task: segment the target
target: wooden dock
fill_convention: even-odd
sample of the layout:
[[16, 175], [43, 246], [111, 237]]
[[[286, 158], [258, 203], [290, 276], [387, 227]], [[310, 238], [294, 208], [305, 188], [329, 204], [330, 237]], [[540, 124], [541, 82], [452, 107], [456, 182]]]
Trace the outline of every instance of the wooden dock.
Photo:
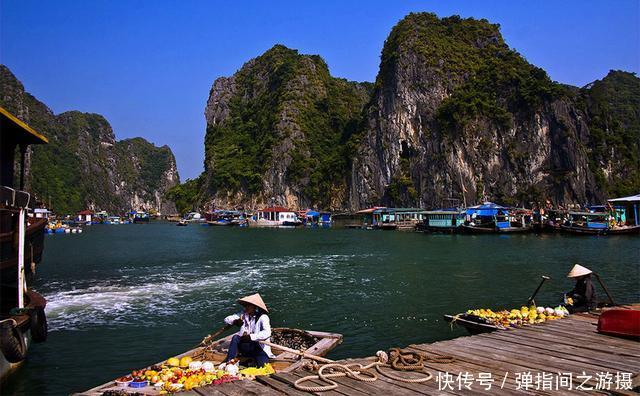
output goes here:
[[[515, 394], [567, 394], [582, 391], [591, 393], [633, 395], [639, 393], [620, 388], [631, 382], [633, 387], [639, 386], [640, 360], [640, 342], [596, 333], [597, 316], [590, 314], [576, 314], [564, 319], [528, 327], [459, 338], [427, 344], [409, 345], [407, 349], [425, 353], [430, 356], [452, 356], [455, 360], [450, 363], [426, 363], [427, 369], [433, 373], [433, 379], [423, 384], [412, 384], [395, 381], [382, 376], [375, 382], [361, 382], [345, 377], [333, 379], [340, 385], [337, 389], [316, 394], [331, 396], [384, 394], [388, 395]], [[296, 380], [313, 373], [305, 370], [298, 370], [291, 373], [280, 373], [267, 377], [260, 377], [255, 381], [239, 381], [223, 385], [203, 387], [179, 394], [194, 396], [280, 395], [304, 395], [292, 385]], [[345, 359], [339, 363], [372, 363], [376, 358]], [[326, 385], [317, 380], [304, 385]], [[413, 373], [399, 373], [409, 377]]]

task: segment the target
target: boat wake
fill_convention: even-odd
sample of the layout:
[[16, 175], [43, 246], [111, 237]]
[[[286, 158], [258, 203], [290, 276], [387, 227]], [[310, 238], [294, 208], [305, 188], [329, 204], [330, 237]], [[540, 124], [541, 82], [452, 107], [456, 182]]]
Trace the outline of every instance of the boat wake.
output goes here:
[[[203, 263], [179, 263], [169, 268], [161, 266], [137, 267], [125, 267], [117, 270], [118, 275], [108, 279], [82, 280], [82, 285], [62, 290], [63, 284], [55, 282], [56, 290], [44, 294], [48, 304], [46, 308], [50, 331], [71, 330], [84, 330], [96, 327], [118, 328], [125, 326], [145, 327], [169, 322], [184, 323], [184, 318], [203, 311], [216, 312], [221, 306], [232, 307], [237, 296], [258, 291], [274, 295], [298, 293], [301, 297], [308, 298], [309, 290], [301, 287], [301, 283], [316, 284], [328, 283], [341, 284], [345, 276], [345, 269], [356, 257], [352, 255], [319, 255], [315, 256], [296, 256], [265, 259], [207, 261]], [[369, 279], [363, 278], [361, 283], [368, 283]]]

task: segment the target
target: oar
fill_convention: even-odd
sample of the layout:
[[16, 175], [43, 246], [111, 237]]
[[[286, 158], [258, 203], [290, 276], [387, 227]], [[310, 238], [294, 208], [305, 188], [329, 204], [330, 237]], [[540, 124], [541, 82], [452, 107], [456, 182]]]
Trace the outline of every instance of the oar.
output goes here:
[[541, 288], [545, 281], [550, 279], [550, 277], [545, 275], [542, 275], [541, 277], [542, 279], [538, 286], [535, 290], [531, 297], [529, 298], [527, 302], [527, 306], [531, 305], [531, 303], [535, 303], [534, 299], [538, 292]]
[[225, 325], [215, 332], [210, 334], [203, 339], [199, 345], [199, 346], [203, 346], [210, 340], [218, 336], [233, 326], [231, 325]]
[[594, 274], [599, 283], [607, 295], [609, 299], [611, 305], [614, 306], [616, 305], [611, 295], [598, 274], [594, 272]]
[[315, 360], [324, 363], [331, 363], [335, 361], [329, 359], [318, 356], [297, 350], [283, 346], [272, 343], [268, 341], [258, 341], [262, 344], [266, 345], [283, 350], [284, 351], [300, 355], [300, 356]]

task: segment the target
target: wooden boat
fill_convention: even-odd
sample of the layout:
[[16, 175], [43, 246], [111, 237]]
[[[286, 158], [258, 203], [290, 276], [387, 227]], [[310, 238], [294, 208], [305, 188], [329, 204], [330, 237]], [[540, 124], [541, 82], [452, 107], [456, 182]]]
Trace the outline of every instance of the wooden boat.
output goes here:
[[478, 234], [489, 233], [524, 233], [532, 231], [532, 226], [516, 227], [511, 226], [505, 227], [477, 226], [465, 224], [460, 226], [460, 230], [466, 233]]
[[456, 315], [444, 315], [444, 319], [448, 322], [453, 324], [454, 323], [463, 327], [472, 335], [492, 332], [498, 330], [502, 329], [502, 328], [493, 324], [488, 323], [481, 318], [470, 314], [463, 313]]
[[188, 224], [186, 220], [184, 219], [180, 219], [176, 225], [179, 226], [187, 226]]
[[[0, 281], [0, 349], [0, 380], [2, 380], [25, 360], [31, 342], [44, 342], [47, 336], [47, 327], [45, 311], [46, 300], [36, 292], [28, 289], [29, 275], [41, 260], [44, 243], [44, 234], [48, 219], [43, 217], [27, 217], [33, 212], [35, 199], [30, 193], [24, 190], [25, 175], [28, 171], [28, 164], [26, 160], [27, 146], [35, 144], [46, 144], [48, 140], [0, 106], [0, 108], [0, 178]], [[19, 181], [15, 180], [16, 172], [15, 164], [19, 164]]]
[[597, 331], [604, 334], [621, 337], [629, 338], [640, 339], [640, 310], [630, 309], [624, 309], [614, 308], [603, 311], [598, 320]]
[[[343, 338], [341, 334], [285, 328], [272, 328], [272, 341], [286, 339], [286, 337], [304, 337], [314, 342], [304, 352], [317, 356], [324, 356], [342, 342]], [[175, 357], [181, 358], [187, 356], [193, 357], [196, 360], [208, 360], [213, 362], [216, 366], [226, 358], [227, 350], [234, 333], [215, 341], [209, 345], [214, 346], [205, 348], [200, 346]], [[303, 365], [306, 359], [302, 360], [299, 356], [293, 353], [283, 351], [276, 347], [272, 347], [272, 352], [276, 357], [268, 361], [277, 372], [290, 372], [299, 368]], [[114, 380], [76, 395], [94, 396], [101, 395], [103, 392], [111, 390], [124, 390], [116, 385]], [[135, 389], [131, 388], [124, 388], [127, 390], [140, 392], [146, 395], [156, 395], [160, 392], [149, 385], [148, 387]], [[162, 365], [164, 361], [157, 364]], [[215, 389], [214, 385], [211, 389]], [[206, 389], [206, 386], [201, 389]]]

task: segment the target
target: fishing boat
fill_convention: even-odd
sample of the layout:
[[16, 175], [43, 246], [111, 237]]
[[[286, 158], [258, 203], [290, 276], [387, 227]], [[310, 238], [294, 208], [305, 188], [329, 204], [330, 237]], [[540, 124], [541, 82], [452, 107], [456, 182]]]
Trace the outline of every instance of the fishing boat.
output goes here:
[[463, 327], [472, 335], [492, 332], [498, 330], [502, 329], [502, 328], [493, 324], [489, 323], [481, 318], [470, 314], [463, 313], [456, 315], [444, 315], [444, 320], [452, 324], [454, 323]]
[[105, 224], [113, 225], [117, 225], [122, 224], [122, 219], [118, 216], [109, 216], [105, 218], [104, 223]]
[[149, 223], [150, 219], [149, 215], [147, 212], [141, 211], [130, 211], [129, 214], [130, 222], [136, 224], [144, 224]]
[[[271, 343], [297, 350], [304, 349], [305, 353], [323, 357], [341, 343], [343, 339], [342, 334], [287, 328], [273, 328], [272, 332]], [[179, 359], [187, 356], [199, 361], [210, 361], [217, 366], [226, 358], [228, 347], [234, 334], [232, 334], [209, 343], [205, 346], [200, 346], [176, 356]], [[276, 347], [272, 346], [272, 353], [276, 356], [268, 361], [276, 372], [290, 372], [302, 367], [306, 359], [302, 359], [298, 354]], [[98, 396], [109, 390], [120, 391], [124, 389], [118, 386], [114, 380], [76, 395]], [[158, 395], [161, 391], [149, 385], [143, 388], [134, 389], [128, 388], [132, 391], [137, 391], [147, 395]], [[148, 367], [165, 365], [164, 361]], [[207, 386], [200, 388], [206, 393]], [[215, 393], [215, 385], [211, 388]], [[241, 359], [241, 364], [246, 362]]]
[[296, 213], [287, 208], [278, 206], [272, 206], [259, 210], [255, 216], [249, 221], [249, 226], [264, 227], [293, 227], [302, 225], [302, 221], [298, 217]]
[[587, 211], [582, 212], [572, 211], [568, 213], [568, 220], [561, 226], [561, 230], [564, 232], [576, 235], [605, 235], [609, 233], [610, 214], [608, 212], [600, 211], [595, 212]]
[[[35, 205], [35, 198], [24, 190], [27, 163], [26, 159], [28, 146], [34, 144], [47, 144], [48, 140], [0, 106], [0, 182], [0, 353], [0, 381], [18, 367], [25, 359], [31, 342], [44, 342], [47, 336], [47, 325], [45, 313], [46, 300], [36, 292], [28, 288], [28, 273], [32, 273], [41, 260], [44, 244], [44, 234], [48, 219], [43, 217], [27, 217], [28, 212], [32, 211]], [[19, 172], [19, 183], [15, 183], [15, 154], [20, 151]]]
[[427, 211], [423, 212], [424, 220], [416, 226], [416, 231], [429, 232], [435, 232], [454, 233], [459, 232], [460, 226], [464, 224], [466, 212], [464, 210], [456, 209], [443, 209], [441, 210]]
[[205, 214], [205, 218], [207, 223], [212, 226], [242, 226], [246, 224], [247, 220], [244, 214], [239, 211], [231, 210], [214, 210], [216, 211]]
[[461, 231], [468, 233], [516, 233], [529, 232], [532, 230], [531, 223], [532, 212], [528, 209], [512, 208], [504, 207], [491, 202], [486, 202], [481, 205], [474, 206], [466, 209], [466, 218], [465, 223], [460, 226]]

